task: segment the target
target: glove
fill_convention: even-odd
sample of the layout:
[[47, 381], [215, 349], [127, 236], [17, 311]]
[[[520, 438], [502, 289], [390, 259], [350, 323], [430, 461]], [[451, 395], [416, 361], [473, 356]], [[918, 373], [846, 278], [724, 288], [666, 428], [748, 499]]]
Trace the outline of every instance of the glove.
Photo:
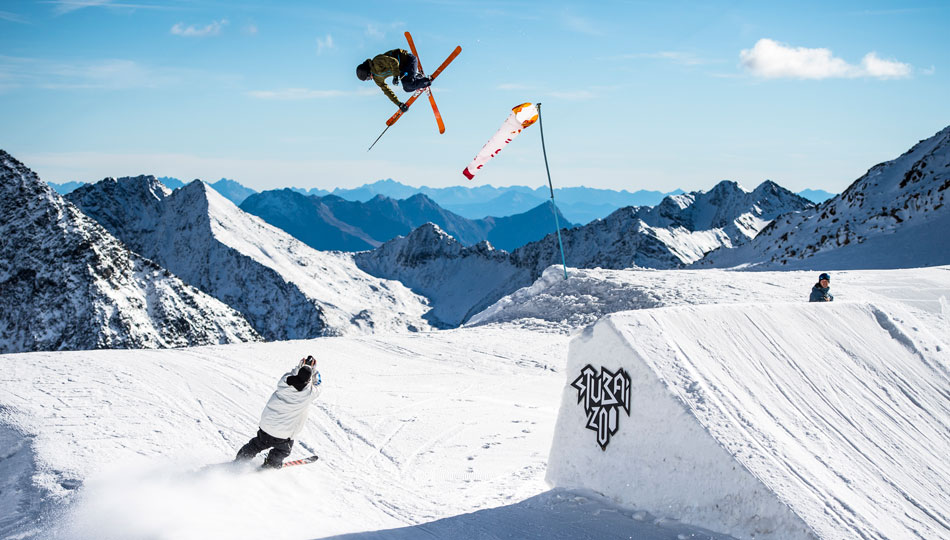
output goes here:
[[399, 110], [404, 113], [408, 110], [408, 106], [404, 103], [399, 105]]
[[391, 84], [394, 85], [398, 86], [400, 82], [400, 80], [398, 76], [394, 76]]

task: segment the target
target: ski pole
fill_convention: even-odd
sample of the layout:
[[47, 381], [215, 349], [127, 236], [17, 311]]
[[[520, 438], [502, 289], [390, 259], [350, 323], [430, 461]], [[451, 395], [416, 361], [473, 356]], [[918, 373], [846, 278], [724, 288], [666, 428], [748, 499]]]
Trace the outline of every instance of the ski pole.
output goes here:
[[392, 125], [387, 125], [387, 126], [377, 138], [370, 146], [367, 151], [368, 153], [372, 148], [380, 139], [391, 126]]

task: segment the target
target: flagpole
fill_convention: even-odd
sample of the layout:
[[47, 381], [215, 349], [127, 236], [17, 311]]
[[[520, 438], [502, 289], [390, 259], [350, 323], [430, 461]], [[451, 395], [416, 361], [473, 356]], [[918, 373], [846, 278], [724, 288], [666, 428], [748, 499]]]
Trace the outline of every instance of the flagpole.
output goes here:
[[556, 230], [562, 261], [565, 279], [569, 279], [566, 268], [566, 262], [563, 245], [561, 237], [558, 216], [558, 211], [554, 199], [554, 191], [550, 173], [544, 140], [543, 129], [543, 125], [541, 113], [541, 103], [537, 103], [539, 128], [541, 132], [541, 139], [545, 165], [550, 191], [550, 201], [555, 220]]

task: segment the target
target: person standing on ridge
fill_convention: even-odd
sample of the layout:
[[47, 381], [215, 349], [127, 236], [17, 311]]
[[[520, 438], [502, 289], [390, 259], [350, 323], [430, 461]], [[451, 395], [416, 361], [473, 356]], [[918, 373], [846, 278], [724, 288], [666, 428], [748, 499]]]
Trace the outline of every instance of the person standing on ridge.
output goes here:
[[834, 297], [830, 292], [830, 275], [827, 273], [822, 273], [819, 277], [819, 281], [814, 285], [811, 291], [809, 302], [816, 302], [833, 301]]
[[403, 89], [407, 92], [412, 92], [427, 87], [431, 84], [431, 80], [420, 72], [418, 60], [414, 55], [404, 49], [394, 49], [376, 56], [372, 59], [367, 59], [356, 67], [357, 78], [363, 81], [373, 80], [390, 100], [399, 107], [400, 111], [404, 112], [409, 108], [398, 99], [394, 92], [387, 86], [386, 79], [392, 76], [392, 84], [397, 85], [401, 82]]
[[270, 449], [262, 468], [280, 468], [291, 452], [295, 438], [302, 430], [306, 422], [310, 405], [321, 393], [321, 376], [315, 367], [316, 361], [311, 355], [300, 361], [297, 367], [283, 375], [278, 382], [277, 388], [268, 401], [262, 414], [257, 434], [238, 451], [235, 461], [246, 461], [251, 459], [263, 450]]

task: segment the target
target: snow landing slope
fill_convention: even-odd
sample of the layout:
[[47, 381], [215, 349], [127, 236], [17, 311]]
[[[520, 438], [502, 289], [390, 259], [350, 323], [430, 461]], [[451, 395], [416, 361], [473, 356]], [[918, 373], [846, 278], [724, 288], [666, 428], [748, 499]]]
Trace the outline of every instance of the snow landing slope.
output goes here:
[[337, 252], [318, 252], [278, 229], [242, 211], [208, 185], [198, 180], [171, 192], [152, 176], [106, 180], [78, 189], [67, 196], [80, 208], [112, 231], [134, 250], [154, 260], [189, 283], [212, 295], [243, 313], [259, 333], [269, 340], [294, 339], [358, 332], [426, 329], [428, 324], [420, 317], [428, 308], [424, 299], [412, 293], [400, 283], [372, 277], [357, 268], [351, 255]]
[[258, 340], [259, 336], [241, 315], [219, 301], [185, 284], [155, 264], [131, 252], [119, 241], [55, 192], [34, 173], [0, 149], [0, 353], [22, 351], [112, 348], [173, 347]]
[[[510, 294], [471, 318], [467, 325], [514, 324], [523, 327], [540, 328], [569, 333], [611, 313], [678, 305], [795, 302], [807, 301], [812, 286], [818, 277], [817, 272], [803, 271], [742, 272], [722, 270], [694, 270], [662, 271], [646, 269], [636, 270], [568, 269], [569, 279], [565, 280], [561, 266], [552, 266], [534, 283]], [[913, 312], [914, 316], [945, 333], [950, 333], [950, 267], [938, 267], [897, 270], [841, 271], [832, 274], [832, 292], [838, 301], [877, 303], [898, 302]]]
[[[654, 512], [668, 512], [681, 520], [749, 539], [946, 538], [950, 532], [950, 400], [950, 351], [946, 332], [934, 334], [898, 304], [830, 303], [686, 306], [626, 312], [607, 316], [572, 341], [563, 398], [546, 477], [554, 486], [592, 489], [626, 505]], [[629, 413], [603, 399], [602, 389], [594, 384], [570, 386], [588, 364], [596, 373], [626, 371], [630, 390], [611, 384], [616, 396], [625, 396]], [[595, 428], [601, 404], [617, 414], [609, 425], [617, 429], [603, 450], [589, 424], [591, 409]], [[581, 400], [582, 387], [593, 397]]]
[[784, 216], [765, 228], [754, 241], [734, 249], [721, 249], [708, 255], [698, 266], [720, 267], [749, 266], [759, 268], [814, 268], [833, 269], [917, 267], [950, 264], [950, 199], [950, 126], [920, 142], [897, 159], [874, 166], [841, 194], [812, 209]]
[[[621, 509], [594, 495], [548, 490], [543, 478], [558, 405], [567, 338], [515, 329], [478, 328], [429, 333], [334, 337], [314, 340], [220, 346], [164, 351], [110, 351], [0, 355], [0, 447], [8, 458], [0, 460], [0, 538], [39, 539], [310, 539], [350, 533], [385, 538], [527, 538], [569, 540], [585, 537], [656, 540], [724, 538], [710, 535], [692, 536], [696, 528]], [[228, 461], [255, 432], [261, 411], [280, 376], [304, 354], [315, 354], [325, 387], [295, 445], [290, 460], [317, 452], [319, 462], [285, 471], [258, 474], [224, 468], [195, 473], [204, 464]]]

